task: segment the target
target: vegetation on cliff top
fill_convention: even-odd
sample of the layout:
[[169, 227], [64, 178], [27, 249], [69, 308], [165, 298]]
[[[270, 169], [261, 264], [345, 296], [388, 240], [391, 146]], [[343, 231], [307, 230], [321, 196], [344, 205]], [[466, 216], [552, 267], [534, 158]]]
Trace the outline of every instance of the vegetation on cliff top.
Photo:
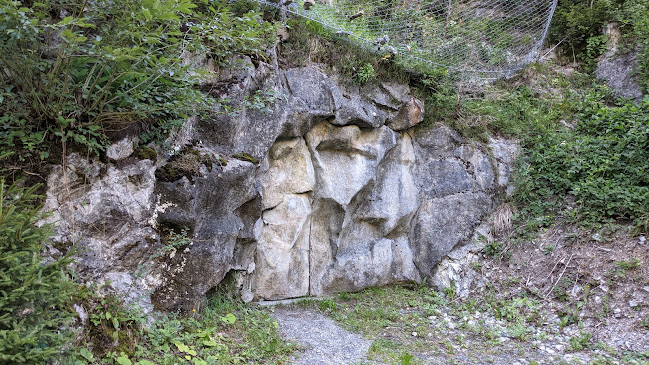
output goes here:
[[263, 58], [267, 45], [274, 40], [274, 23], [261, 21], [261, 13], [242, 3], [230, 7], [223, 1], [206, 1], [177, 0], [171, 1], [135, 0], [72, 2], [64, 0], [48, 0], [41, 2], [27, 2], [0, 0], [0, 87], [0, 152], [10, 153], [18, 166], [28, 166], [49, 158], [51, 146], [60, 146], [61, 155], [71, 148], [80, 148], [97, 157], [105, 150], [111, 136], [148, 131], [148, 136], [156, 136], [155, 129], [169, 130], [168, 126], [181, 124], [188, 116], [209, 111], [219, 112], [220, 103], [198, 89], [198, 77], [203, 71], [192, 65], [192, 57], [204, 55], [213, 59], [217, 67], [227, 67], [230, 55], [244, 53]]

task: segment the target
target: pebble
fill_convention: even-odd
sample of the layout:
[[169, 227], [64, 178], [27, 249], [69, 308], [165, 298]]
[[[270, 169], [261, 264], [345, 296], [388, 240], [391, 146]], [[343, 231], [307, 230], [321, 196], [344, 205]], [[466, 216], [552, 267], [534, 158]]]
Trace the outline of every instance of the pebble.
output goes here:
[[412, 332], [412, 336], [415, 337], [419, 336], [418, 335], [418, 333], [416, 332]]

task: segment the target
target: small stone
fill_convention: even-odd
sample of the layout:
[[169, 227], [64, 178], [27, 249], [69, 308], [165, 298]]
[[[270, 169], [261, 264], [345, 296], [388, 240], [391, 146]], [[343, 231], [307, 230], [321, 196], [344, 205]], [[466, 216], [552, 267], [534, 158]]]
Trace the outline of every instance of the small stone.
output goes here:
[[419, 336], [418, 335], [418, 333], [416, 332], [412, 332], [412, 336], [415, 337]]
[[88, 319], [88, 315], [84, 307], [76, 303], [73, 305], [74, 309], [78, 315], [81, 322], [84, 326], [86, 324]]
[[448, 325], [449, 329], [455, 329], [455, 324], [451, 322], [449, 322]]
[[115, 161], [124, 159], [130, 156], [134, 152], [133, 143], [134, 145], [134, 140], [130, 138], [125, 138], [110, 146], [106, 151], [106, 156], [110, 159], [115, 160]]
[[243, 292], [241, 296], [241, 300], [245, 303], [248, 303], [252, 301], [254, 297], [254, 295], [249, 291], [247, 290]]

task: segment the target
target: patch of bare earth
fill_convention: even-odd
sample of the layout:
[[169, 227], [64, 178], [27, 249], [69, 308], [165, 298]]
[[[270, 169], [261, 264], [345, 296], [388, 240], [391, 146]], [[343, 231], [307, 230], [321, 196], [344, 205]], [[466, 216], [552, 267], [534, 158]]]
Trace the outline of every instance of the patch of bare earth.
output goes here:
[[544, 230], [533, 240], [507, 244], [506, 237], [501, 237], [505, 247], [496, 259], [483, 257], [478, 267], [488, 286], [472, 293], [471, 297], [479, 297], [489, 290], [499, 298], [511, 299], [526, 296], [541, 301], [540, 313], [543, 324], [570, 338], [581, 335], [590, 337], [589, 346], [596, 344], [608, 349], [610, 354], [640, 353], [640, 363], [648, 363], [649, 345], [649, 240], [644, 236], [630, 237], [628, 226], [609, 225], [596, 232], [588, 232], [569, 224], [558, 224]]

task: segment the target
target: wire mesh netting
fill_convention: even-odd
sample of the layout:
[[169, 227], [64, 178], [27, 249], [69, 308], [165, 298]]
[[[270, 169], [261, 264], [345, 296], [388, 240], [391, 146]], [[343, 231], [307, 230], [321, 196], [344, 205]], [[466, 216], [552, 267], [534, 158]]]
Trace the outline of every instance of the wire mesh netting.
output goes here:
[[425, 63], [485, 79], [492, 79], [508, 76], [537, 59], [558, 0], [322, 0], [255, 0], [260, 3], [284, 9], [296, 15], [319, 23], [340, 35], [345, 36], [374, 51], [412, 61]]

